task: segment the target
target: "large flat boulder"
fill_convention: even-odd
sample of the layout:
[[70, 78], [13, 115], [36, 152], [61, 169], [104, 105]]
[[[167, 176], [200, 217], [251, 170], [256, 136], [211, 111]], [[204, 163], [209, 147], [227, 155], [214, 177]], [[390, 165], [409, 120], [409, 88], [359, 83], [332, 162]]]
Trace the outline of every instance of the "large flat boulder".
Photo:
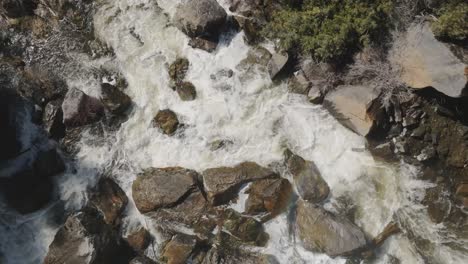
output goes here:
[[204, 183], [208, 198], [213, 205], [219, 205], [228, 202], [237, 196], [239, 190], [242, 185], [257, 180], [272, 178], [277, 178], [278, 176], [276, 173], [269, 169], [252, 162], [245, 162], [233, 167], [223, 167], [207, 169], [202, 174]]
[[297, 211], [296, 222], [298, 230], [298, 234], [302, 242], [305, 249], [315, 252], [324, 253], [332, 257], [349, 255], [363, 248], [367, 245], [366, 237], [363, 231], [349, 220], [332, 214], [320, 207], [301, 200], [297, 203]]
[[336, 89], [325, 96], [323, 104], [337, 120], [345, 126], [358, 134], [365, 136], [371, 133], [372, 130], [375, 126], [375, 121], [369, 111], [374, 103], [377, 103], [377, 99], [379, 92], [368, 86], [356, 85], [343, 85], [336, 88]]
[[197, 187], [196, 183], [198, 174], [194, 171], [178, 167], [172, 167], [168, 168], [149, 168], [142, 172], [133, 183], [132, 188], [133, 196], [136, 206], [141, 213], [145, 213], [157, 210], [161, 208], [173, 207], [183, 200], [187, 195], [194, 191]]
[[178, 5], [174, 18], [175, 25], [182, 31], [191, 37], [197, 37], [201, 36], [216, 37], [219, 35], [221, 29], [226, 22], [227, 14], [225, 10], [220, 6], [216, 0], [188, 0]]
[[458, 97], [466, 95], [465, 87], [466, 89], [467, 80], [465, 73], [466, 65], [452, 53], [448, 46], [438, 41], [435, 37], [432, 31], [429, 23], [415, 24], [409, 28], [406, 34], [397, 44], [393, 49], [391, 60], [394, 65], [401, 69], [401, 80], [409, 86], [416, 89], [432, 87], [450, 97]]

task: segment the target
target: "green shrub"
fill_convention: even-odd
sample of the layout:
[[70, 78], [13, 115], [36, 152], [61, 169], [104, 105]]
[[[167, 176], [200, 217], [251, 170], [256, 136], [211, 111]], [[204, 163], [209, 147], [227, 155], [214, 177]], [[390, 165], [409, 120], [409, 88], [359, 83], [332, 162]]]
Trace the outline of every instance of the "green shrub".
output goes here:
[[267, 37], [280, 40], [280, 45], [286, 49], [297, 49], [304, 54], [309, 54], [319, 61], [339, 61], [350, 56], [357, 50], [362, 48], [381, 36], [385, 35], [389, 28], [390, 22], [389, 16], [393, 8], [392, 0], [305, 0], [301, 8], [294, 8], [287, 6], [273, 14], [272, 19], [263, 30], [263, 35]]
[[439, 9], [435, 11], [435, 14], [438, 15], [438, 19], [432, 25], [434, 33], [437, 37], [458, 41], [463, 41], [468, 39], [468, 2], [456, 0], [452, 0], [445, 4]]

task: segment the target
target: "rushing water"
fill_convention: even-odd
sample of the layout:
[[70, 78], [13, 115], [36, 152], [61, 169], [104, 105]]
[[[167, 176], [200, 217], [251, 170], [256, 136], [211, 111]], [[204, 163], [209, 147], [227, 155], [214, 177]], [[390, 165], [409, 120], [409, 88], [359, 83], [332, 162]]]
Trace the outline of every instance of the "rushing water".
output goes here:
[[[241, 69], [238, 65], [251, 48], [243, 40], [243, 33], [228, 33], [224, 35], [217, 50], [211, 54], [189, 47], [187, 37], [169, 23], [179, 1], [166, 0], [153, 1], [149, 0], [101, 0], [94, 19], [96, 35], [115, 50], [116, 59], [106, 58], [97, 61], [83, 60], [83, 64], [93, 67], [111, 63], [123, 73], [129, 84], [126, 92], [135, 102], [130, 117], [115, 134], [109, 134], [97, 144], [84, 133], [77, 159], [76, 173], [66, 173], [60, 180], [59, 195], [68, 208], [79, 208], [86, 200], [86, 190], [103, 173], [111, 174], [131, 198], [123, 224], [129, 227], [139, 222], [148, 227], [158, 242], [158, 233], [136, 209], [132, 201], [131, 185], [137, 173], [147, 167], [181, 166], [199, 171], [212, 167], [231, 166], [243, 161], [253, 161], [265, 166], [282, 160], [282, 152], [286, 146], [304, 158], [315, 162], [331, 189], [331, 198], [324, 207], [330, 210], [338, 210], [340, 198], [345, 197], [356, 205], [357, 214], [356, 223], [372, 237], [378, 234], [397, 215], [400, 222], [417, 234], [437, 243], [443, 242], [438, 232], [442, 227], [431, 224], [419, 202], [424, 197], [424, 189], [430, 185], [416, 179], [418, 169], [403, 163], [390, 165], [375, 161], [367, 151], [365, 139], [344, 128], [321, 106], [312, 105], [302, 96], [288, 94], [286, 83], [274, 84], [262, 68]], [[33, 215], [23, 216], [12, 215], [1, 231], [0, 251], [6, 253], [6, 263], [39, 263], [58, 228], [47, 220], [53, 217], [52, 206]], [[251, 249], [274, 255], [282, 263], [344, 263], [345, 259], [332, 259], [325, 255], [307, 252], [291, 233], [286, 213], [266, 223], [266, 231], [271, 235], [267, 247]], [[169, 86], [168, 65], [178, 57], [187, 57], [191, 63], [187, 78], [197, 88], [197, 100], [184, 103]], [[397, 257], [404, 263], [426, 263], [404, 233], [390, 238], [378, 252], [375, 263], [389, 263], [390, 255]], [[173, 137], [166, 136], [151, 126], [151, 121], [159, 109], [172, 109], [186, 126], [183, 132]], [[439, 245], [431, 254], [434, 263], [463, 263], [463, 256]], [[90, 94], [99, 95], [98, 82], [74, 78], [69, 80], [69, 85], [77, 87]], [[210, 142], [227, 139], [233, 142], [229, 147], [215, 151], [210, 150]], [[234, 70], [233, 77], [215, 81], [210, 76], [223, 69]], [[156, 257], [152, 247], [145, 254]], [[265, 43], [266, 47], [271, 49], [271, 44]], [[237, 209], [243, 206], [233, 205]]]

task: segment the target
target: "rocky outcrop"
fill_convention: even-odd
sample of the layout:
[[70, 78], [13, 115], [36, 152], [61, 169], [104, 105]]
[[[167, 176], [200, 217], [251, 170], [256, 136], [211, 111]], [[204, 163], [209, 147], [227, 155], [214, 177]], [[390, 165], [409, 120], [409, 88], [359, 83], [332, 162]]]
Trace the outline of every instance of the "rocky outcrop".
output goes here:
[[138, 209], [141, 213], [145, 213], [157, 210], [161, 208], [173, 207], [182, 201], [192, 192], [197, 188], [197, 180], [198, 174], [194, 171], [178, 167], [173, 167], [171, 168], [153, 168], [147, 169], [137, 176], [137, 178], [133, 183], [132, 188], [133, 198]]
[[98, 99], [91, 97], [87, 95], [83, 92], [75, 88], [71, 88], [67, 93], [62, 104], [63, 118], [63, 123], [68, 127], [73, 127], [86, 125], [94, 122], [100, 119], [103, 113], [104, 107]]
[[245, 204], [245, 209], [247, 214], [269, 214], [264, 219], [271, 219], [286, 210], [291, 201], [293, 193], [293, 189], [292, 186], [288, 180], [283, 178], [279, 179], [269, 179], [256, 181], [252, 183], [246, 192], [249, 195]]
[[312, 161], [306, 161], [301, 157], [290, 152], [291, 151], [285, 151], [285, 159], [286, 165], [289, 171], [292, 175], [298, 192], [301, 198], [312, 203], [320, 203], [328, 197], [330, 190], [328, 185], [321, 176], [320, 172], [316, 166]]
[[164, 134], [169, 135], [173, 135], [176, 131], [179, 126], [179, 121], [176, 114], [172, 111], [168, 109], [164, 109], [166, 110], [160, 110], [157, 114], [153, 120], [153, 126], [158, 127]]
[[370, 135], [377, 126], [376, 121], [380, 119], [376, 117], [377, 113], [372, 113], [373, 108], [378, 111], [381, 107], [376, 106], [379, 102], [376, 100], [379, 95], [379, 91], [376, 91], [371, 87], [359, 85], [344, 85], [342, 86], [338, 86], [335, 91], [330, 92], [325, 96], [323, 104], [340, 123], [360, 135], [365, 136]]
[[190, 0], [184, 2], [178, 6], [174, 18], [174, 23], [179, 29], [191, 37], [207, 36], [210, 37], [217, 37], [220, 32], [220, 30], [226, 22], [227, 15], [224, 9], [220, 6], [216, 0]]
[[176, 86], [176, 90], [178, 94], [182, 101], [192, 101], [196, 99], [196, 95], [197, 95], [195, 87], [192, 83], [188, 82], [182, 82]]
[[237, 196], [239, 190], [242, 185], [249, 182], [270, 178], [278, 178], [277, 174], [269, 169], [262, 167], [255, 163], [251, 162], [245, 162], [233, 167], [223, 167], [207, 169], [202, 173], [204, 185], [210, 202], [214, 205], [219, 205], [228, 202]]
[[391, 59], [395, 66], [401, 69], [401, 80], [409, 86], [416, 89], [432, 87], [450, 97], [458, 97], [466, 95], [467, 78], [465, 74], [465, 70], [467, 66], [452, 53], [448, 46], [438, 41], [435, 37], [432, 31], [429, 23], [415, 24], [409, 28], [405, 36], [395, 45]]
[[132, 256], [131, 252], [122, 242], [118, 235], [110, 226], [106, 225], [98, 212], [90, 208], [85, 208], [84, 210], [68, 217], [63, 227], [60, 228], [55, 237], [44, 260], [44, 264], [75, 263], [103, 264], [128, 263]]
[[127, 95], [114, 85], [108, 83], [104, 83], [100, 85], [102, 94], [101, 96], [101, 100], [104, 106], [110, 113], [115, 114], [121, 114], [127, 110], [131, 105], [132, 102], [129, 96]]
[[350, 255], [363, 248], [367, 245], [366, 237], [362, 230], [347, 219], [336, 216], [315, 205], [300, 200], [297, 205], [297, 212], [296, 221], [298, 230], [298, 234], [305, 248], [314, 252], [324, 253], [333, 257]]
[[183, 234], [176, 234], [166, 245], [162, 253], [162, 259], [164, 263], [171, 264], [179, 264], [188, 263], [190, 257], [196, 246], [197, 242], [197, 237]]
[[128, 203], [128, 199], [124, 191], [120, 187], [119, 185], [109, 178], [101, 178], [90, 200], [92, 205], [98, 209], [102, 213], [104, 222], [109, 225], [119, 225], [120, 217]]

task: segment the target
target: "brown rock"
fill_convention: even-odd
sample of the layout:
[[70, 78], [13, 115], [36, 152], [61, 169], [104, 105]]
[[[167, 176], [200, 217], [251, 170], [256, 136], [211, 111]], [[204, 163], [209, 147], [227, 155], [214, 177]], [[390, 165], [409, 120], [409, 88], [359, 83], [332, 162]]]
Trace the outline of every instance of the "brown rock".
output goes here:
[[162, 259], [168, 264], [183, 264], [188, 263], [188, 260], [194, 249], [197, 243], [197, 240], [195, 236], [193, 236], [182, 234], [176, 234], [172, 239], [165, 247], [162, 254]]
[[128, 199], [124, 191], [114, 181], [109, 178], [102, 178], [99, 182], [95, 193], [91, 199], [91, 203], [103, 214], [104, 220], [107, 224], [112, 225], [116, 225], [120, 223], [120, 219], [119, 218], [128, 203]]
[[130, 97], [123, 92], [115, 86], [108, 83], [101, 84], [102, 96], [101, 100], [107, 110], [113, 114], [120, 114], [124, 112], [129, 108], [132, 103]]
[[290, 203], [292, 196], [293, 191], [292, 186], [287, 179], [267, 179], [254, 182], [247, 191], [249, 195], [245, 205], [247, 214], [269, 213], [268, 219], [272, 218], [281, 213], [285, 210]]
[[457, 186], [456, 193], [457, 196], [466, 197], [468, 197], [468, 183], [462, 183]]
[[171, 79], [172, 80], [173, 80], [175, 84], [177, 84], [183, 81], [189, 68], [189, 61], [185, 58], [177, 58], [169, 67], [169, 75]]
[[196, 38], [192, 38], [189, 42], [189, 46], [190, 46], [193, 48], [204, 50], [210, 53], [216, 50], [218, 43], [215, 41], [198, 37], [194, 37]]
[[195, 100], [197, 93], [196, 95], [196, 90], [194, 85], [192, 83], [188, 82], [183, 82], [179, 84], [178, 84], [176, 88], [176, 90], [178, 94], [182, 101], [191, 101]]
[[251, 242], [256, 243], [259, 245], [264, 242], [263, 239], [265, 235], [262, 224], [253, 218], [251, 217], [244, 216], [235, 211], [231, 209], [229, 209], [224, 212], [223, 216], [224, 220], [223, 224], [223, 228], [229, 232], [229, 234], [240, 240], [244, 242]]
[[227, 202], [236, 197], [241, 186], [246, 183], [258, 180], [270, 178], [276, 178], [279, 176], [269, 169], [262, 167], [255, 163], [251, 162], [245, 162], [233, 167], [224, 167], [207, 169], [202, 174], [209, 201], [214, 205], [219, 205]]
[[164, 134], [170, 135], [174, 134], [177, 129], [179, 125], [179, 122], [176, 114], [172, 111], [168, 109], [164, 110], [160, 110], [156, 116], [153, 120], [153, 125], [159, 127]]
[[149, 168], [142, 172], [133, 183], [132, 188], [133, 196], [136, 206], [141, 213], [145, 213], [157, 210], [161, 208], [174, 207], [197, 188], [196, 181], [198, 174], [194, 171], [178, 167], [172, 167], [170, 168]]
[[134, 232], [130, 233], [125, 239], [130, 247], [136, 252], [140, 252], [140, 253], [144, 252], [151, 242], [151, 235], [145, 228], [141, 227], [139, 229]]

